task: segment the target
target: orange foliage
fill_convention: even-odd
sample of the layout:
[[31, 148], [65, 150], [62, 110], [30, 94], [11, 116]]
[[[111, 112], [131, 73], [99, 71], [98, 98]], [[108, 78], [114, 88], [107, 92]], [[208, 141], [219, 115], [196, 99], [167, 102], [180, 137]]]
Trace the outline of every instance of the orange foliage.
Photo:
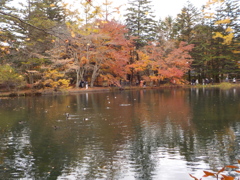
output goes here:
[[95, 70], [101, 69], [101, 76], [111, 84], [119, 85], [119, 79], [125, 79], [127, 73], [126, 68], [129, 58], [129, 52], [131, 48], [131, 40], [127, 40], [125, 37], [125, 33], [127, 33], [127, 30], [124, 25], [120, 24], [115, 21], [98, 21], [97, 23], [99, 28], [98, 32], [93, 36], [92, 41], [95, 47], [94, 53], [92, 53], [92, 57], [95, 61], [95, 67], [94, 65]]
[[[225, 170], [227, 168], [235, 169], [239, 167], [237, 166], [230, 165], [226, 166], [219, 170], [219, 171], [215, 173], [216, 172], [203, 171], [204, 173], [203, 177], [207, 177], [211, 176], [216, 177], [217, 180], [219, 179], [219, 176], [221, 176], [221, 180], [234, 180], [235, 178], [231, 176], [228, 176], [224, 174], [222, 174]], [[198, 179], [190, 174], [189, 173], [190, 177], [191, 177], [195, 179], [195, 180], [199, 180]], [[240, 171], [235, 170], [235, 172], [240, 173]], [[239, 165], [240, 164], [240, 160], [238, 160]]]
[[168, 78], [178, 82], [180, 82], [183, 76], [189, 69], [192, 61], [191, 57], [189, 53], [193, 48], [193, 45], [187, 45], [186, 43], [182, 42], [181, 42], [178, 47], [173, 48], [169, 51], [164, 49], [164, 45], [163, 45], [156, 43], [152, 43], [148, 45], [145, 49], [141, 51], [137, 51], [139, 59], [139, 60], [128, 66], [128, 67], [133, 69], [137, 72], [143, 71], [147, 70], [156, 71], [158, 72], [154, 76], [150, 76], [151, 80], [155, 80], [157, 79], [161, 80], [165, 78]]

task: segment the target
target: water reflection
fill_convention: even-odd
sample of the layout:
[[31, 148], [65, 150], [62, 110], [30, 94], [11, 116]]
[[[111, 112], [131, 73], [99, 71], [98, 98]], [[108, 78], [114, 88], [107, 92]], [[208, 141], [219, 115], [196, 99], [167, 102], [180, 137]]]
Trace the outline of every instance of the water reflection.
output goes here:
[[[240, 129], [239, 116], [239, 89], [222, 90], [221, 89], [168, 89], [156, 90], [122, 91], [106, 93], [90, 93], [67, 96], [53, 96], [0, 99], [0, 134], [1, 138], [0, 145], [0, 176], [6, 179], [117, 179], [125, 180], [140, 179], [146, 180], [165, 179], [172, 180], [177, 178], [181, 180], [191, 179], [188, 172], [200, 177], [203, 170], [215, 170], [226, 164], [234, 164], [239, 157]], [[68, 119], [65, 114], [69, 113]]]

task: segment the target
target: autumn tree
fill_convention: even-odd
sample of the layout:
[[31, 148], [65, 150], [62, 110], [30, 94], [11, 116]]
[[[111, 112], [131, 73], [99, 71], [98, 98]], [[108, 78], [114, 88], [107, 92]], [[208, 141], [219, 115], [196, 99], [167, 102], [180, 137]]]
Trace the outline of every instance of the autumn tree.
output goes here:
[[126, 78], [127, 71], [126, 66], [128, 62], [129, 58], [129, 52], [132, 45], [131, 41], [126, 39], [125, 36], [127, 30], [125, 26], [113, 20], [111, 21], [98, 21], [97, 24], [99, 29], [97, 33], [93, 34], [92, 39], [92, 43], [94, 47], [91, 53], [90, 59], [91, 69], [92, 69], [91, 86], [92, 88], [97, 76], [99, 75], [110, 84], [114, 84], [115, 85], [120, 86], [119, 81]]
[[160, 44], [156, 42], [151, 42], [148, 46], [147, 45], [143, 51], [138, 52], [140, 56], [139, 61], [136, 62], [128, 66], [134, 67], [134, 69], [138, 71], [142, 71], [144, 74], [143, 78], [147, 81], [160, 81], [168, 79], [173, 83], [179, 84], [184, 82], [183, 77], [190, 67], [192, 59], [189, 53], [193, 48], [193, 45], [188, 45], [184, 42], [181, 42], [177, 47], [173, 41], [167, 48], [164, 44]]
[[121, 16], [121, 12], [120, 10], [123, 5], [118, 6], [114, 7], [113, 5], [113, 1], [109, 0], [104, 0], [102, 8], [102, 15], [104, 16], [101, 18], [107, 20], [105, 21], [114, 20], [112, 19], [116, 20], [117, 17], [121, 17], [122, 15]]

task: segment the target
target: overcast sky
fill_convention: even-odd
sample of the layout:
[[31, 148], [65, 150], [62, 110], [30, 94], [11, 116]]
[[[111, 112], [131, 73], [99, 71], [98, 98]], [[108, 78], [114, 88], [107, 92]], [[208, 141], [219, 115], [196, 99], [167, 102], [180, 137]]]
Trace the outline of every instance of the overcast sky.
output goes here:
[[[161, 18], [162, 19], [169, 15], [170, 15], [174, 17], [179, 13], [181, 12], [181, 10], [187, 2], [187, 0], [151, 0], [153, 7], [153, 11], [155, 12], [156, 16], [157, 19]], [[124, 8], [128, 7], [128, 0], [109, 0], [113, 2], [113, 6], [124, 5], [122, 9], [126, 9]], [[208, 0], [189, 0], [195, 7], [200, 8], [208, 2]], [[91, 0], [94, 2], [98, 2], [100, 6], [100, 4], [106, 0]], [[67, 0], [69, 1], [71, 0]]]
[[[180, 14], [181, 10], [187, 2], [188, 0], [149, 0], [151, 1], [153, 6], [153, 10], [155, 13], [157, 20], [161, 18], [162, 19], [169, 15], [170, 15], [173, 17], [175, 17], [179, 12]], [[113, 2], [112, 6], [115, 7], [120, 6], [118, 5], [123, 5], [121, 9], [122, 14], [125, 14], [124, 11], [128, 6], [129, 8], [128, 1], [129, 0], [109, 0], [109, 2]], [[194, 6], [198, 8], [201, 8], [201, 6], [205, 5], [208, 0], [189, 0]], [[92, 0], [93, 4], [96, 5], [101, 5], [107, 0]], [[77, 4], [80, 2], [87, 1], [85, 0], [65, 0], [65, 2], [72, 4], [72, 2], [75, 2]], [[19, 2], [23, 2], [26, 0], [14, 0], [15, 3]]]

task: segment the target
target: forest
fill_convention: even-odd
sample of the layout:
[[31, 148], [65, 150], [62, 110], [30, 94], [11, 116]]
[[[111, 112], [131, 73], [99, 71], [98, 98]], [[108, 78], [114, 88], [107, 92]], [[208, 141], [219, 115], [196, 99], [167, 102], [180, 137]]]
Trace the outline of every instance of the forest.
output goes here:
[[[101, 5], [97, 5], [96, 0], [80, 0], [75, 4], [69, 4], [62, 0], [27, 0], [17, 4], [12, 0], [1, 0], [0, 6], [0, 88], [14, 89], [19, 88], [51, 88], [58, 89], [71, 87], [79, 87], [79, 82], [88, 82], [90, 87], [101, 86], [115, 86], [120, 87], [124, 84], [139, 85], [143, 82], [150, 86], [159, 86], [164, 83], [175, 84], [187, 84], [194, 79], [198, 79], [200, 84], [204, 78], [212, 79], [216, 82], [221, 82], [226, 78], [239, 78], [240, 52], [240, 15], [240, 4], [238, 0], [211, 0], [199, 9], [189, 2], [183, 7], [176, 17], [169, 16], [162, 19], [156, 19], [155, 13], [152, 9], [152, 0], [128, 0], [127, 8], [123, 11], [122, 6], [114, 7], [111, 0], [105, 0]], [[123, 16], [123, 21], [115, 17]]]

